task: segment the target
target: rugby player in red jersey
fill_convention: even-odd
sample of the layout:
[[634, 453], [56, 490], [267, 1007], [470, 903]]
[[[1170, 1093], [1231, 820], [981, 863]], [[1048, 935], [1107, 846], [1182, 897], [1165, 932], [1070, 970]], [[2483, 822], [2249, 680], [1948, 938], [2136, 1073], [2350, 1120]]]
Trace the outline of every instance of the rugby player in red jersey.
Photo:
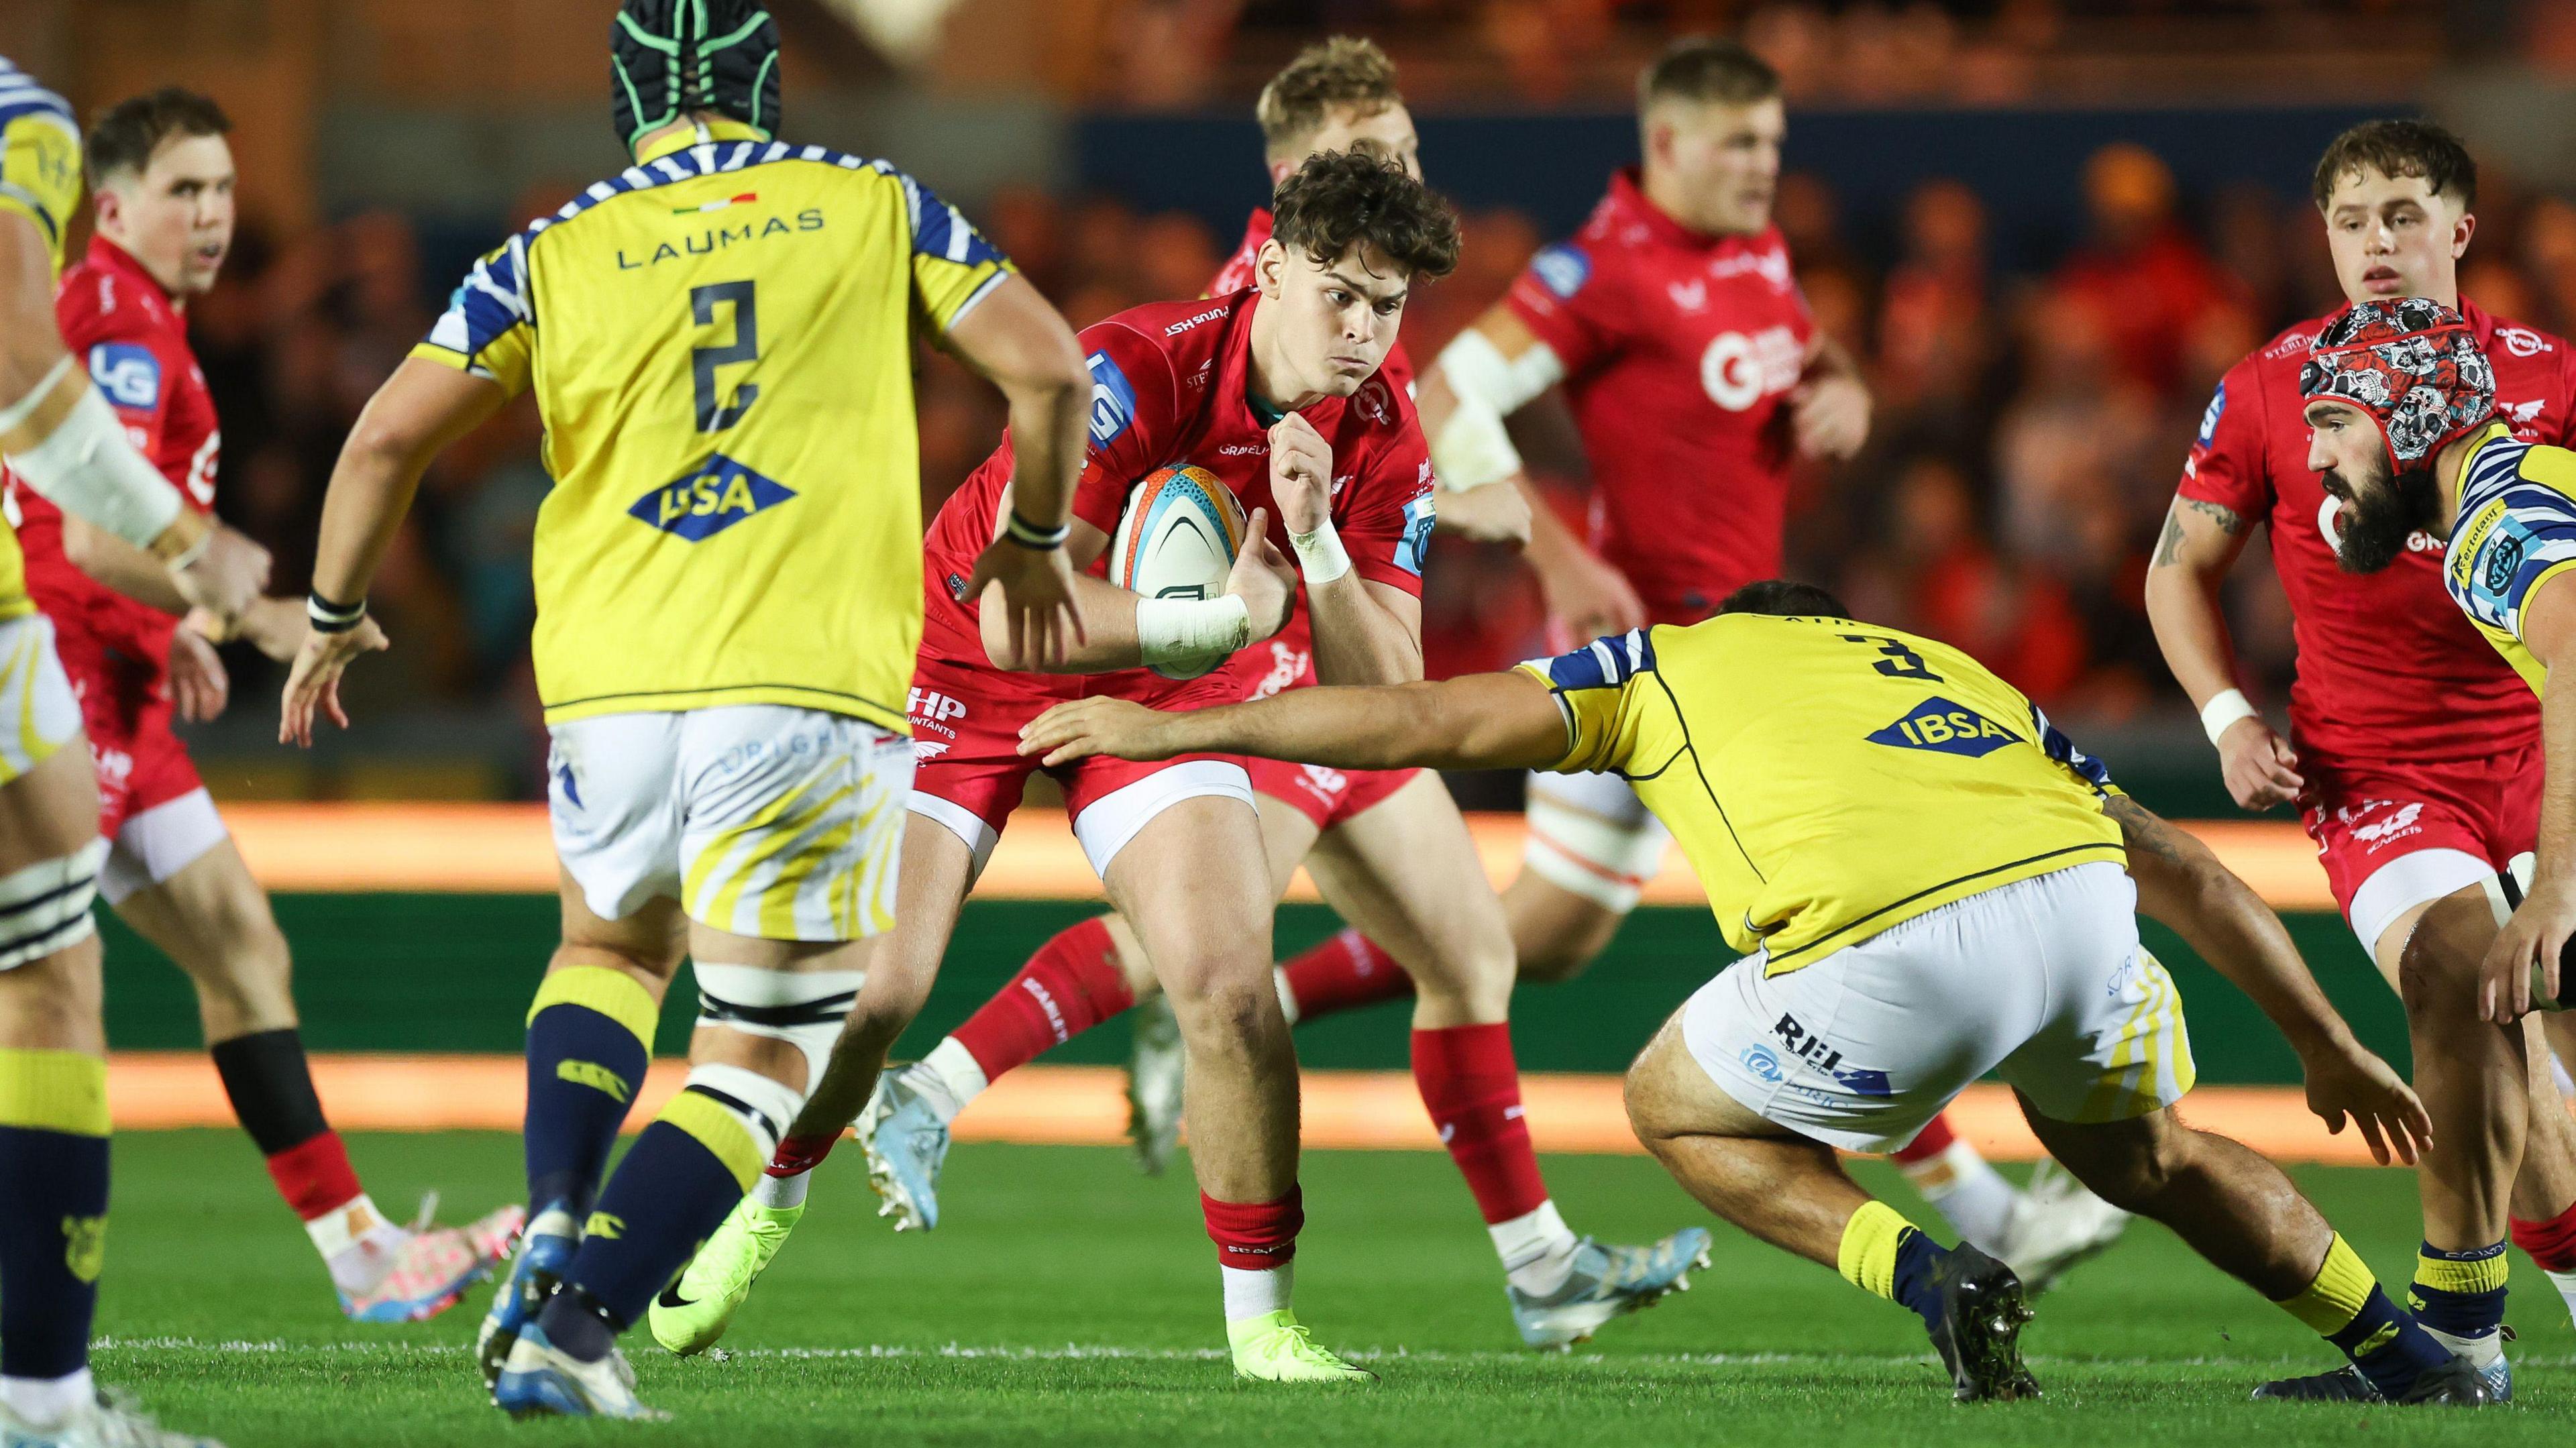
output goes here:
[[[288, 946], [171, 723], [215, 717], [227, 703], [226, 673], [210, 642], [240, 634], [277, 659], [290, 659], [307, 631], [303, 608], [292, 598], [261, 598], [233, 620], [189, 608], [158, 559], [58, 509], [13, 477], [7, 498], [25, 554], [29, 592], [52, 624], [97, 764], [101, 837], [110, 843], [98, 889], [122, 919], [188, 973], [195, 987], [210, 1053], [235, 1111], [327, 1265], [345, 1311], [361, 1321], [414, 1321], [441, 1313], [505, 1251], [520, 1217], [512, 1206], [466, 1228], [413, 1231], [384, 1218], [362, 1189], [342, 1141], [324, 1119], [297, 1029]], [[215, 282], [235, 220], [228, 119], [210, 98], [168, 88], [111, 107], [90, 131], [86, 152], [98, 224], [85, 259], [62, 275], [55, 307], [65, 345], [82, 360], [133, 441], [196, 510], [211, 513], [220, 443], [214, 404], [186, 337], [184, 306]]]
[[[925, 542], [927, 621], [910, 705], [918, 757], [894, 928], [873, 964], [823, 1082], [781, 1144], [770, 1173], [653, 1309], [654, 1334], [668, 1347], [689, 1352], [714, 1340], [802, 1206], [806, 1173], [865, 1105], [886, 1050], [919, 1010], [965, 898], [1034, 768], [1017, 750], [1019, 728], [1058, 700], [1105, 693], [1185, 707], [1243, 699], [1269, 664], [1247, 645], [1280, 632], [1293, 606], [1305, 614], [1326, 676], [1380, 681], [1419, 678], [1419, 565], [1432, 520], [1430, 465], [1409, 400], [1375, 375], [1395, 337], [1410, 286], [1449, 272], [1458, 250], [1455, 216], [1403, 169], [1361, 154], [1314, 157], [1277, 190], [1277, 233], [1262, 251], [1255, 288], [1220, 298], [1133, 308], [1081, 334], [1095, 389], [1068, 559], [1089, 571], [1081, 603], [1087, 636], [1050, 674], [1032, 673], [987, 599], [965, 597], [973, 559], [1007, 503], [1011, 440], [944, 505]], [[1297, 1186], [1297, 1066], [1269, 973], [1274, 880], [1248, 775], [1238, 759], [1202, 756], [1157, 766], [1058, 771], [1077, 837], [1171, 998], [1188, 1056], [1193, 1155], [1208, 1232], [1218, 1246], [1229, 1342], [1237, 1375], [1286, 1382], [1372, 1379], [1314, 1342], [1290, 1311], [1290, 1273], [1302, 1212]], [[1138, 479], [1185, 463], [1235, 491], [1253, 525], [1224, 595], [1208, 600], [1144, 599], [1106, 583], [1104, 550]], [[937, 1160], [901, 1150], [884, 1186], [895, 1201], [929, 1200]], [[936, 1120], [910, 1140], [944, 1152], [945, 1126]]]
[[[2217, 748], [2230, 794], [2248, 811], [2294, 803], [2314, 839], [2337, 901], [2363, 948], [2402, 996], [2410, 952], [2462, 952], [2473, 969], [2487, 942], [2416, 926], [2448, 896], [2476, 902], [2514, 855], [2533, 849], [2543, 770], [2539, 718], [2532, 693], [2444, 593], [2441, 540], [2417, 532], [2385, 571], [2360, 576], [2338, 567], [2338, 507], [2311, 466], [2299, 372], [2328, 316], [2297, 324], [2226, 372], [2204, 416], [2147, 577], [2146, 603], [2163, 652]], [[2520, 438], [2564, 445], [2576, 437], [2576, 356], [2567, 341], [2487, 313], [2458, 296], [2458, 261], [2474, 234], [2475, 165], [2457, 139], [2427, 121], [2369, 121], [2342, 134], [2323, 153], [2313, 184], [2339, 281], [2351, 303], [2422, 296], [2463, 311], [2493, 365], [2497, 414]], [[2259, 521], [2294, 614], [2297, 656], [2288, 741], [2273, 731], [2237, 687], [2219, 588]], [[2533, 1128], [2511, 1199], [2512, 1235], [2576, 1304], [2576, 1132], [2543, 1067], [2535, 1072]], [[2489, 1244], [2452, 1241], [2462, 1188], [2428, 1165], [2421, 1173], [2428, 1247], [2417, 1285], [2443, 1291], [2467, 1282], [2501, 1314], [2502, 1256], [2454, 1263], [2440, 1250]], [[2495, 1315], [2454, 1334], [2459, 1349], [2509, 1387]], [[2445, 1143], [2440, 1065], [2418, 1058], [2415, 1077]]]
[[[1338, 770], [1246, 759], [1277, 892], [1304, 861], [1329, 904], [1372, 937], [1389, 941], [1409, 978], [1419, 982], [1409, 1056], [1426, 1109], [1469, 1185], [1506, 1274], [1507, 1303], [1526, 1344], [1562, 1347], [1680, 1287], [1709, 1244], [1705, 1231], [1691, 1227], [1647, 1248], [1603, 1244], [1576, 1235], [1550, 1198], [1523, 1118], [1508, 1019], [1515, 964], [1497, 900], [1453, 801], [1436, 776], [1419, 770]], [[875, 1176], [893, 1185], [900, 1226], [926, 1227], [937, 1220], [936, 1179], [950, 1118], [995, 1078], [1138, 1003], [1131, 1077], [1131, 1131], [1144, 1169], [1158, 1172], [1172, 1149], [1183, 1107], [1180, 1035], [1133, 929], [1114, 913], [1060, 931], [1003, 988], [920, 1063], [891, 1078], [861, 1126]], [[1416, 147], [1390, 62], [1371, 42], [1339, 37], [1308, 49], [1265, 88], [1258, 109], [1275, 179], [1317, 153], [1354, 151], [1415, 171]], [[1309, 621], [1301, 614], [1237, 663], [1246, 699], [1318, 681]], [[1220, 271], [1211, 292], [1225, 297], [1248, 285], [1273, 226], [1264, 209], [1253, 214], [1242, 251]], [[1528, 516], [1517, 491], [1496, 485], [1475, 495], [1480, 528], [1525, 531]], [[1376, 376], [1393, 393], [1410, 382], [1399, 341]], [[1298, 1001], [1285, 970], [1278, 976], [1282, 1008], [1294, 1025]], [[1457, 493], [1440, 497], [1444, 523]]]

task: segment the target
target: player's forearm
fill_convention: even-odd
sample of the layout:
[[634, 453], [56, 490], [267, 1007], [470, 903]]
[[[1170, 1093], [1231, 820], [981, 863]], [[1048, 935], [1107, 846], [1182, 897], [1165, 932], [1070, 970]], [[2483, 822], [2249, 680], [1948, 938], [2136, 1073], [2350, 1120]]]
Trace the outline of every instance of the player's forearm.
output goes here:
[[1330, 582], [1306, 587], [1306, 599], [1314, 642], [1314, 660], [1318, 681], [1329, 685], [1389, 685], [1420, 680], [1424, 661], [1417, 627], [1380, 602], [1355, 572]]
[[1011, 496], [1014, 510], [1029, 523], [1047, 529], [1067, 522], [1081, 464], [1091, 382], [1080, 343], [1061, 315], [1023, 277], [1009, 275], [944, 334], [941, 344], [1002, 392], [1008, 404], [1015, 462]]
[[168, 567], [150, 554], [74, 516], [66, 515], [63, 521], [64, 554], [83, 574], [105, 587], [173, 616], [184, 615], [191, 607], [173, 583]]
[[1515, 477], [1512, 484], [1520, 489], [1530, 509], [1529, 540], [1524, 551], [1533, 568], [1543, 575], [1577, 555], [1588, 552], [1586, 545], [1563, 521], [1535, 483], [1523, 474]]
[[1802, 372], [1802, 381], [1847, 380], [1867, 388], [1867, 379], [1857, 359], [1839, 341], [1820, 331], [1815, 334], [1817, 343]]
[[1065, 656], [1052, 667], [1041, 667], [1020, 658], [1010, 647], [1000, 584], [988, 586], [979, 608], [978, 629], [989, 660], [999, 669], [1062, 674], [1092, 674], [1144, 666], [1137, 621], [1138, 595], [1084, 573], [1073, 576], [1073, 596], [1085, 622], [1084, 638], [1068, 642]]
[[2549, 669], [2541, 699], [2545, 773], [2541, 800], [2534, 881], [2558, 880], [2576, 883], [2576, 659]]
[[312, 584], [313, 594], [339, 605], [362, 602], [410, 507], [422, 474], [440, 452], [497, 412], [510, 396], [499, 383], [419, 357], [405, 360], [368, 403], [348, 435], [327, 488]]
[[1450, 704], [1450, 682], [1372, 686], [1329, 686], [1290, 690], [1266, 700], [1165, 716], [1163, 741], [1172, 753], [1223, 752], [1349, 769], [1509, 767], [1526, 761], [1491, 757], [1498, 751], [1494, 740]]
[[1082, 461], [1089, 374], [1077, 370], [1078, 377], [1004, 383], [1003, 387], [1009, 406], [1015, 460], [1010, 492], [1014, 509], [1026, 522], [1048, 528], [1063, 523], [1068, 517]]
[[2302, 1055], [2350, 1041], [2349, 1029], [2317, 984], [2280, 919], [2243, 880], [2230, 871], [2206, 845], [2127, 799], [2118, 799], [2110, 811], [2121, 825], [2142, 913], [2167, 926], [2259, 1007]]

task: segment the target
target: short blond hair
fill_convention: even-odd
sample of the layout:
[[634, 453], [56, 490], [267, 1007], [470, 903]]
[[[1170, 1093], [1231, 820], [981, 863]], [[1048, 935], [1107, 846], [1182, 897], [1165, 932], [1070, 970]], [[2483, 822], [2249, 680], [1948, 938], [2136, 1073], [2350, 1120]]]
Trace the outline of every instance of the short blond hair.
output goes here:
[[1306, 141], [1327, 123], [1336, 108], [1351, 108], [1364, 118], [1401, 103], [1396, 65], [1376, 43], [1361, 37], [1335, 36], [1305, 49], [1263, 87], [1255, 108], [1269, 154], [1273, 159], [1303, 153]]

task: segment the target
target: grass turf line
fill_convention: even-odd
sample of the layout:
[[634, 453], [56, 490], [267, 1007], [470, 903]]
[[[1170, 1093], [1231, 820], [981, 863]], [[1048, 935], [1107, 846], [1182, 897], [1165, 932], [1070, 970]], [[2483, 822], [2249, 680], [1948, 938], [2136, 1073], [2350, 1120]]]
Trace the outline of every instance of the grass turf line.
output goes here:
[[[2576, 1334], [2548, 1282], [2517, 1254], [2512, 1286], [2522, 1408], [2471, 1414], [2246, 1404], [2243, 1392], [2262, 1377], [2328, 1366], [2322, 1344], [2148, 1224], [2047, 1299], [2026, 1339], [2046, 1401], [1965, 1409], [1949, 1403], [1912, 1316], [1726, 1229], [1690, 1293], [1622, 1322], [1570, 1357], [1518, 1351], [1492, 1256], [1450, 1165], [1431, 1153], [1309, 1153], [1297, 1303], [1324, 1341], [1365, 1355], [1388, 1379], [1380, 1389], [1315, 1391], [1233, 1384], [1223, 1367], [1215, 1276], [1187, 1177], [1140, 1179], [1109, 1149], [961, 1146], [943, 1179], [945, 1224], [926, 1238], [888, 1232], [850, 1149], [823, 1168], [810, 1214], [728, 1339], [729, 1361], [677, 1361], [630, 1334], [646, 1400], [679, 1416], [670, 1425], [510, 1424], [484, 1404], [465, 1349], [488, 1290], [431, 1325], [365, 1329], [339, 1317], [320, 1267], [237, 1133], [204, 1131], [120, 1136], [98, 1370], [174, 1425], [252, 1445], [648, 1442], [655, 1445], [1260, 1443], [1641, 1445], [1680, 1441], [2055, 1445], [2069, 1442], [2343, 1444], [2386, 1436], [2409, 1443], [2562, 1444], [2576, 1416]], [[354, 1137], [352, 1151], [375, 1199], [397, 1213], [422, 1189], [442, 1188], [450, 1220], [515, 1196], [518, 1144], [501, 1134]], [[1578, 1230], [1635, 1242], [1705, 1218], [1650, 1161], [1554, 1156], [1544, 1162], [1559, 1203]], [[2415, 1242], [2412, 1181], [2398, 1172], [2309, 1169], [2298, 1176], [2390, 1282], [2401, 1279]], [[1927, 1226], [1936, 1221], [1884, 1166], [1861, 1175]]]

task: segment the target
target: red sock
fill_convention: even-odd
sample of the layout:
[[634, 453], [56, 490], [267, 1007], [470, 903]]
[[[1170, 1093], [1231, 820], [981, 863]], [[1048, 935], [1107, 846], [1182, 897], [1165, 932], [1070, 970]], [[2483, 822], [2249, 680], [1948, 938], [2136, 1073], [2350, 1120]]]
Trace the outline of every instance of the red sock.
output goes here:
[[2513, 1219], [2509, 1225], [2512, 1243], [2528, 1254], [2544, 1271], [2561, 1272], [2576, 1270], [2576, 1204], [2545, 1222]]
[[1293, 958], [1281, 966], [1302, 1022], [1346, 1010], [1411, 996], [1415, 991], [1412, 980], [1386, 952], [1355, 929], [1345, 928], [1329, 939]]
[[1917, 1165], [1937, 1157], [1957, 1139], [1944, 1113], [1933, 1118], [1910, 1143], [1891, 1154], [1893, 1160], [1902, 1166]]
[[1507, 1023], [1413, 1031], [1410, 1054], [1417, 1087], [1429, 1114], [1489, 1224], [1508, 1221], [1537, 1210], [1548, 1198], [1523, 1114], [1517, 1070]]
[[1105, 919], [1093, 917], [1053, 936], [1008, 984], [952, 1033], [992, 1080], [1133, 1006], [1135, 999], [1120, 967]]
[[327, 1129], [301, 1143], [265, 1158], [267, 1168], [282, 1196], [301, 1219], [310, 1222], [344, 1206], [364, 1194], [342, 1141], [336, 1132]]
[[1209, 1236], [1216, 1243], [1221, 1266], [1246, 1271], [1266, 1271], [1286, 1265], [1294, 1258], [1296, 1238], [1303, 1224], [1301, 1190], [1293, 1186], [1286, 1196], [1268, 1203], [1229, 1203], [1201, 1194], [1203, 1214]]

